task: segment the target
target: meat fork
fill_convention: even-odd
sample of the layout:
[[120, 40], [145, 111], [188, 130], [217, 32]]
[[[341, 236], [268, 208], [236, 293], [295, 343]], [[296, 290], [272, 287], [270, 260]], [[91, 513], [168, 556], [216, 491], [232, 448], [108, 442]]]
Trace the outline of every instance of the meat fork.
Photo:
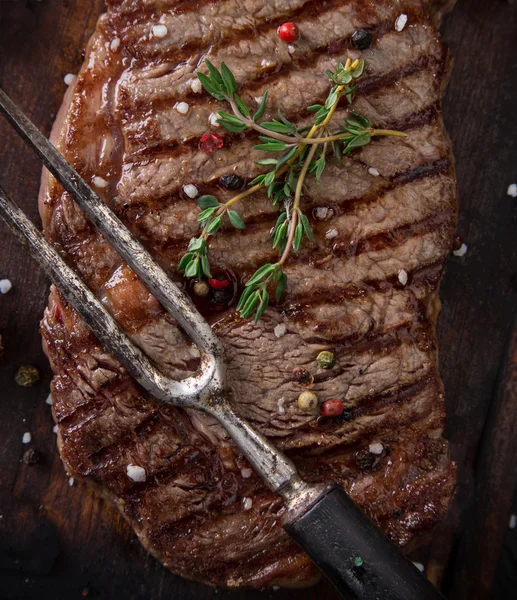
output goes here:
[[186, 295], [174, 284], [146, 250], [63, 157], [0, 88], [0, 110], [27, 145], [33, 148], [43, 163], [82, 209], [88, 218], [104, 236], [162, 305], [177, 321], [197, 346], [201, 354], [200, 366], [195, 374], [181, 381], [175, 381], [162, 374], [130, 339], [91, 291], [0, 187], [0, 215], [45, 271], [61, 293], [82, 318], [106, 349], [111, 352], [142, 387], [158, 401], [170, 405], [200, 409], [215, 416], [271, 490], [282, 498], [286, 508], [283, 526], [345, 598], [353, 599], [406, 600], [436, 600], [443, 597], [410, 561], [406, 559], [337, 484], [319, 485], [306, 483], [300, 476], [294, 464], [262, 435], [235, 413], [229, 400], [226, 382], [224, 349], [220, 341]]

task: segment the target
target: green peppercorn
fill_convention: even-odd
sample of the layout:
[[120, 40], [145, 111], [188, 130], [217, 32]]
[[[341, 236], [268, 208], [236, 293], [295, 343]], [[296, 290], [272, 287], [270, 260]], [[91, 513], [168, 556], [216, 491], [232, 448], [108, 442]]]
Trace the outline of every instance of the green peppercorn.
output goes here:
[[363, 558], [359, 556], [357, 556], [353, 558], [353, 561], [354, 567], [359, 568], [363, 566], [364, 562]]
[[300, 393], [298, 400], [298, 407], [305, 412], [314, 412], [318, 405], [318, 399], [315, 393], [307, 391]]
[[19, 385], [25, 387], [30, 387], [39, 380], [39, 370], [35, 367], [25, 365], [27, 366], [21, 366], [16, 374], [15, 378], [15, 382]]
[[331, 369], [335, 366], [336, 362], [335, 356], [333, 352], [327, 351], [322, 351], [317, 356], [316, 360], [319, 366], [325, 369]]

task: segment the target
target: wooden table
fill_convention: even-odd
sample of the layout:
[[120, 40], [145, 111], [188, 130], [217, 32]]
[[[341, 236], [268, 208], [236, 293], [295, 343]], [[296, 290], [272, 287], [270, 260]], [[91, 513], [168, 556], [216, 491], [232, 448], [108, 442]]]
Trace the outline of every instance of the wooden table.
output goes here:
[[[517, 181], [517, 5], [514, 0], [461, 0], [444, 27], [444, 37], [457, 60], [445, 107], [445, 115], [456, 153], [461, 202], [459, 230], [469, 247], [465, 257], [450, 257], [441, 292], [443, 310], [439, 323], [442, 372], [446, 386], [449, 421], [447, 430], [460, 478], [456, 502], [446, 522], [436, 531], [432, 545], [421, 554], [432, 577], [441, 581], [450, 599], [489, 599], [517, 481], [517, 335], [514, 318], [517, 301], [517, 200], [506, 195], [508, 185]], [[0, 278], [9, 277], [15, 288], [0, 299], [0, 328], [6, 355], [0, 363], [1, 398], [0, 409], [0, 597], [8, 599], [71, 599], [86, 596], [95, 598], [153, 600], [172, 597], [184, 600], [277, 598], [303, 600], [337, 598], [326, 582], [308, 591], [240, 592], [216, 591], [174, 576], [143, 550], [122, 518], [83, 484], [69, 483], [57, 454], [50, 407], [45, 404], [51, 374], [41, 348], [38, 327], [47, 296], [49, 283], [4, 227], [0, 225]], [[0, 83], [47, 135], [65, 90], [63, 75], [78, 71], [82, 53], [104, 1], [0, 0]], [[38, 221], [36, 201], [41, 165], [0, 121], [0, 182], [33, 219]], [[35, 364], [43, 376], [34, 388], [20, 388], [13, 381], [20, 364]], [[24, 432], [32, 432], [32, 446], [41, 454], [42, 462], [31, 466], [21, 460], [27, 447], [21, 443]]]

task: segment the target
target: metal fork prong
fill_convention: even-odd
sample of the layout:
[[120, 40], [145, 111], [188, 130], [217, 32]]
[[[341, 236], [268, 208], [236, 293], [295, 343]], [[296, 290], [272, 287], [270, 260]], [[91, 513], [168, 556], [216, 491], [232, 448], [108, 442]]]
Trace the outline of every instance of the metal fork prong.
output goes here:
[[97, 298], [17, 206], [9, 198], [4, 189], [0, 185], [0, 215], [22, 243], [28, 248], [31, 254], [42, 267], [66, 299], [73, 307], [104, 346], [119, 359], [130, 375], [155, 397], [169, 403], [173, 401], [175, 405], [192, 405], [212, 380], [214, 366], [204, 369], [201, 377], [192, 377], [178, 382], [170, 380], [157, 370], [142, 351], [136, 347]]
[[206, 354], [209, 361], [213, 362], [219, 387], [223, 385], [224, 375], [223, 350], [222, 345], [205, 320], [198, 312], [189, 298], [176, 286], [143, 246], [131, 233], [47, 139], [0, 88], [0, 108], [9, 122], [26, 143], [34, 149], [44, 164], [82, 209], [88, 218], [105, 237], [163, 306], [179, 323], [202, 352]]

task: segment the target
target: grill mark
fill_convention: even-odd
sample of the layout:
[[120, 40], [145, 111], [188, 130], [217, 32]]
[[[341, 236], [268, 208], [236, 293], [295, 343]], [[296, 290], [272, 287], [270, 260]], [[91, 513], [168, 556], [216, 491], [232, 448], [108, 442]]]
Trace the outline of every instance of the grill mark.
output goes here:
[[[447, 158], [443, 157], [431, 163], [420, 165], [412, 169], [400, 172], [393, 176], [389, 182], [383, 186], [364, 195], [354, 198], [338, 201], [334, 203], [340, 210], [341, 215], [351, 214], [358, 206], [365, 206], [372, 203], [395, 189], [416, 181], [426, 179], [447, 173], [451, 166], [451, 161]], [[144, 205], [134, 205], [129, 208], [118, 211], [118, 216], [126, 223], [135, 223], [137, 215], [143, 211], [155, 210], [159, 211], [166, 207], [162, 199], [160, 206], [153, 204], [151, 209], [148, 202]], [[278, 210], [270, 213], [264, 213], [246, 219], [247, 229], [252, 230], [261, 227], [266, 228], [272, 226], [278, 217]], [[191, 238], [176, 238], [159, 245], [160, 249], [180, 252], [184, 251], [186, 242]], [[220, 232], [229, 237], [242, 235], [233, 228], [223, 227]], [[203, 194], [215, 192], [210, 188], [199, 186]], [[311, 217], [312, 223], [320, 223]]]
[[[398, 69], [380, 76], [369, 76], [358, 82], [358, 94], [367, 97], [377, 92], [381, 89], [388, 89], [392, 87], [402, 79], [419, 73], [431, 66], [440, 67], [439, 74], [443, 71], [444, 62], [426, 54]], [[193, 137], [183, 141], [177, 140], [171, 140], [166, 143], [140, 149], [127, 156], [125, 160], [125, 164], [136, 164], [158, 158], [173, 158], [185, 152], [185, 148], [197, 149], [199, 145], [199, 137]], [[439, 100], [422, 111], [410, 114], [407, 118], [386, 125], [386, 127], [407, 131], [431, 121], [434, 117], [440, 105]], [[247, 130], [240, 134], [234, 134], [223, 130], [219, 133], [227, 145], [237, 143], [246, 138], [256, 138], [259, 134], [253, 130]], [[243, 90], [250, 93], [266, 81], [270, 83], [270, 79], [261, 78], [243, 86]], [[171, 106], [171, 99], [164, 99], [151, 104], [153, 110], [158, 111]], [[286, 117], [296, 123], [298, 117], [311, 115], [309, 111], [303, 108], [302, 112], [287, 112]], [[198, 95], [188, 99], [190, 105], [202, 105], [211, 97], [207, 94], [203, 98]], [[341, 98], [337, 106], [342, 109], [349, 106], [345, 98]], [[309, 104], [323, 103], [326, 98], [318, 97], [311, 100]], [[294, 61], [285, 72], [279, 73], [277, 79], [294, 69]], [[141, 108], [147, 113], [149, 109], [149, 104]], [[134, 114], [138, 117], [139, 111], [138, 107]]]
[[[287, 20], [295, 19], [302, 27], [304, 21], [315, 19], [328, 12], [346, 5], [346, 0], [310, 0], [302, 6], [290, 11], [282, 12], [278, 17], [268, 18], [263, 23], [251, 25], [238, 31], [224, 31], [219, 41], [212, 40], [208, 48], [198, 39], [182, 45], [180, 49], [172, 48], [167, 50], [159, 49], [153, 52], [146, 53], [145, 60], [152, 61], [159, 57], [161, 62], [174, 59], [178, 64], [193, 55], [206, 53], [209, 48], [221, 49], [234, 45], [242, 40], [249, 39], [255, 40], [266, 33], [275, 30]], [[360, 19], [366, 21], [361, 27], [367, 29], [375, 36], [379, 37], [388, 31], [394, 31], [394, 20], [387, 20], [368, 25], [367, 7], [364, 7], [362, 15], [358, 15]], [[348, 36], [335, 40], [335, 47], [329, 48], [330, 42], [321, 48], [321, 52], [332, 50], [331, 54], [335, 54], [343, 50], [347, 46], [351, 47], [349, 39], [353, 31]], [[411, 20], [412, 25], [430, 21], [425, 15], [405, 7], [405, 12]], [[134, 50], [129, 52], [136, 58], [140, 58]], [[375, 14], [372, 9], [370, 18], [375, 18]], [[319, 50], [313, 49], [311, 53]]]

